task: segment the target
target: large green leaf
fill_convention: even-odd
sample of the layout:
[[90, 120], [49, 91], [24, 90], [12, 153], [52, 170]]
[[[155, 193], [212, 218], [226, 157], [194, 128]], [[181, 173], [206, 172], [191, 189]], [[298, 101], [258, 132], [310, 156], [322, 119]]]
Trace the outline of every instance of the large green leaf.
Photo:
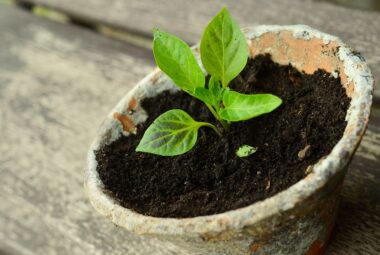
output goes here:
[[203, 34], [200, 47], [202, 62], [207, 72], [222, 82], [223, 87], [227, 86], [229, 82], [239, 74], [245, 66], [248, 58], [248, 48], [246, 40], [238, 25], [231, 16], [227, 9], [223, 8], [208, 25]]
[[258, 116], [272, 111], [278, 107], [283, 102], [280, 98], [274, 95], [270, 94], [261, 94], [247, 95], [243, 94], [233, 91], [226, 91], [223, 96], [223, 108], [219, 112], [220, 117], [225, 120], [230, 121], [240, 121], [250, 119]]
[[198, 122], [192, 119], [192, 117], [182, 110], [174, 109], [166, 112], [159, 116], [150, 126], [146, 131], [137, 148], [136, 151], [150, 153], [165, 156], [173, 156], [182, 154], [192, 149], [196, 142], [198, 133], [198, 129], [202, 126], [208, 126], [216, 130], [216, 127], [209, 123], [202, 122]]
[[192, 94], [196, 87], [204, 87], [205, 83], [205, 77], [192, 52], [189, 46], [182, 40], [175, 36], [157, 29], [154, 29], [153, 53], [158, 67], [174, 81], [174, 83], [182, 89]]

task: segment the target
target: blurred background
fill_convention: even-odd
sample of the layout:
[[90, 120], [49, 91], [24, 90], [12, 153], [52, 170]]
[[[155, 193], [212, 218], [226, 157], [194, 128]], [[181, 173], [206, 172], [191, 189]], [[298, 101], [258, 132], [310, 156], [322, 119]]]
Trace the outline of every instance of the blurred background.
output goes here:
[[[155, 67], [151, 50], [152, 28], [157, 27], [175, 34], [192, 44], [198, 41], [206, 24], [225, 5], [241, 26], [253, 26], [257, 24], [304, 24], [339, 37], [364, 56], [371, 68], [376, 82], [380, 81], [380, 0], [190, 0], [106, 0], [0, 0], [0, 255], [111, 254], [119, 255], [138, 254], [189, 254], [168, 243], [133, 235], [113, 225], [93, 210], [83, 190], [83, 177], [86, 166], [86, 152], [102, 120], [123, 95]], [[378, 85], [374, 92], [374, 104], [368, 130], [351, 164], [342, 191], [342, 200], [336, 231], [327, 254], [380, 254], [380, 90]]]

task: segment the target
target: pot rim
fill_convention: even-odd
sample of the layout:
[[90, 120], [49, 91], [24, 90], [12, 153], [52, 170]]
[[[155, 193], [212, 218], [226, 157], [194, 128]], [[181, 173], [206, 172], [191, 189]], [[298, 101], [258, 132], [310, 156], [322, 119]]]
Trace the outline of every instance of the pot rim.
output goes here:
[[[287, 189], [269, 198], [238, 209], [216, 214], [189, 218], [162, 218], [143, 215], [123, 207], [111, 196], [105, 190], [96, 170], [97, 166], [95, 154], [105, 138], [103, 132], [99, 131], [89, 150], [87, 158], [88, 166], [85, 179], [85, 188], [92, 204], [99, 213], [109, 218], [116, 224], [138, 234], [156, 234], [197, 236], [211, 233], [215, 234], [225, 231], [239, 231], [246, 227], [262, 222], [267, 219], [290, 210], [303, 201], [328, 182], [329, 178], [333, 176], [345, 167], [358, 146], [367, 126], [371, 107], [374, 80], [370, 70], [364, 59], [336, 37], [319, 31], [304, 25], [289, 25], [285, 26], [275, 25], [260, 25], [243, 29], [247, 39], [258, 37], [266, 33], [277, 33], [284, 30], [292, 32], [293, 37], [305, 40], [312, 38], [322, 39], [324, 43], [336, 42], [339, 46], [338, 55], [344, 66], [344, 70], [349, 82], [353, 82], [354, 86], [350, 106], [346, 114], [347, 125], [343, 136], [328, 155], [317, 162], [313, 167], [312, 173]], [[149, 74], [134, 87], [114, 109], [111, 114], [123, 104], [128, 95], [134, 95], [140, 86], [145, 83], [150, 82], [153, 76], [161, 72], [158, 70]], [[198, 46], [194, 46], [196, 55]]]

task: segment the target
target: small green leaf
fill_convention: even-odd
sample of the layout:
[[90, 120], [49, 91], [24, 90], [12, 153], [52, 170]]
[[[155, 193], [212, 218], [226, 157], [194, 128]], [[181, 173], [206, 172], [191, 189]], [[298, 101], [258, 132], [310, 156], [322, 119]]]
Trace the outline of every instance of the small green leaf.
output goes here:
[[218, 95], [220, 93], [221, 89], [221, 87], [219, 81], [213, 76], [211, 76], [209, 80], [208, 86], [209, 90], [213, 93], [211, 94]]
[[257, 147], [253, 147], [249, 145], [243, 145], [236, 151], [236, 155], [239, 157], [245, 157], [249, 156], [257, 151]]
[[208, 88], [213, 96], [214, 100], [213, 105], [217, 110], [220, 108], [220, 104], [223, 97], [223, 94], [225, 90], [228, 90], [228, 88], [222, 88], [219, 81], [213, 76], [211, 76], [211, 77], [208, 84]]
[[208, 105], [213, 107], [214, 108], [218, 111], [220, 107], [223, 96], [224, 91], [229, 90], [229, 88], [222, 88], [220, 85], [219, 81], [217, 80], [212, 76], [209, 81], [208, 86], [208, 88], [197, 87], [195, 90], [194, 95], [197, 98]]
[[215, 101], [214, 96], [210, 90], [205, 88], [199, 87], [198, 87], [195, 89], [194, 96], [195, 97], [205, 103], [209, 105], [213, 105]]
[[174, 156], [182, 154], [192, 149], [197, 141], [198, 129], [202, 126], [209, 126], [219, 133], [216, 128], [216, 127], [209, 123], [195, 121], [192, 117], [182, 110], [174, 109], [166, 112], [159, 116], [149, 127], [146, 131], [137, 148], [136, 151], [150, 153], [165, 156]]
[[192, 52], [189, 46], [182, 40], [175, 36], [157, 29], [154, 29], [153, 53], [158, 67], [174, 81], [174, 83], [182, 89], [191, 94], [193, 93], [196, 87], [205, 87], [205, 77]]
[[247, 95], [243, 94], [233, 91], [226, 91], [223, 96], [223, 104], [224, 108], [220, 109], [219, 114], [222, 119], [229, 121], [240, 121], [250, 119], [258, 116], [272, 111], [281, 105], [282, 101], [280, 98], [271, 94], [261, 94]]
[[207, 72], [222, 82], [222, 86], [226, 87], [230, 81], [238, 75], [242, 71], [246, 64], [248, 57], [248, 48], [246, 40], [238, 25], [231, 16], [227, 9], [223, 8], [214, 18], [209, 24], [205, 30], [201, 42], [200, 49], [202, 62]]

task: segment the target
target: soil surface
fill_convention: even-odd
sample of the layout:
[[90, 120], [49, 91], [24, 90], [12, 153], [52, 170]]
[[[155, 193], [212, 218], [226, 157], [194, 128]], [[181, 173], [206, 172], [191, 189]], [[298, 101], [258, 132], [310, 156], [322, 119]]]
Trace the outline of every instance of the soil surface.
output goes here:
[[[307, 175], [307, 167], [314, 164], [322, 157], [328, 154], [341, 137], [346, 126], [345, 117], [350, 101], [341, 85], [340, 80], [321, 70], [309, 75], [301, 73], [291, 66], [281, 66], [273, 62], [269, 56], [260, 56], [248, 61], [246, 67], [238, 77], [230, 83], [230, 88], [243, 93], [272, 93], [282, 98], [283, 104], [273, 112], [244, 122], [233, 123], [228, 133], [222, 138], [209, 128], [201, 128], [196, 146], [188, 153], [174, 157], [165, 157], [135, 152], [136, 147], [148, 126], [162, 113], [173, 108], [184, 109], [196, 120], [216, 123], [210, 112], [202, 103], [182, 92], [174, 94], [166, 92], [155, 98], [147, 98], [141, 102], [142, 106], [148, 113], [149, 117], [147, 121], [138, 127], [138, 133], [129, 137], [123, 137], [97, 152], [98, 171], [105, 186], [122, 205], [143, 214], [158, 217], [172, 217], [179, 218], [213, 214], [243, 207], [264, 199], [286, 189]], [[246, 158], [238, 158], [235, 153], [238, 148], [245, 144], [258, 147], [257, 152]]]

